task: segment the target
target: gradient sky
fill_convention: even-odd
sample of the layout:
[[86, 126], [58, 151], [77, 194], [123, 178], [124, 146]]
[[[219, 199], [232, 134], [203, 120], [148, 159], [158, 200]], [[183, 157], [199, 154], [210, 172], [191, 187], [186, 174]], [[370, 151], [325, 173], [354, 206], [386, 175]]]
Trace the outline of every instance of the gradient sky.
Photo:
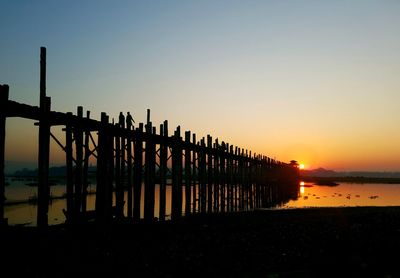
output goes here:
[[[152, 120], [157, 126], [165, 119], [170, 120], [170, 128], [181, 124], [182, 130], [190, 130], [201, 136], [211, 135], [235, 145], [285, 161], [296, 159], [311, 168], [322, 167], [338, 170], [372, 170], [389, 171], [400, 170], [400, 1], [266, 1], [46, 1], [27, 1], [3, 0], [0, 4], [1, 15], [0, 20], [0, 83], [10, 84], [10, 99], [38, 106], [39, 92], [39, 46], [47, 46], [47, 94], [52, 97], [52, 110], [76, 112], [76, 106], [81, 105], [92, 112], [93, 117], [98, 119], [102, 110], [114, 117], [121, 111], [131, 111], [136, 121], [144, 121], [147, 107], [152, 110]], [[12, 119], [7, 122], [7, 160], [36, 160], [36, 149], [31, 147], [37, 140], [37, 129], [31, 121]], [[62, 162], [62, 156], [53, 155], [53, 162]]]

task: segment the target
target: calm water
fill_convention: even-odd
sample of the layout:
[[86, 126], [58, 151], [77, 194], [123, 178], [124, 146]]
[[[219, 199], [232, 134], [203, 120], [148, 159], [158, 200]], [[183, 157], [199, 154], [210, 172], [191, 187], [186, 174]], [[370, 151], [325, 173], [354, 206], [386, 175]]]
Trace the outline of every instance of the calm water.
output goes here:
[[305, 183], [300, 189], [298, 200], [291, 200], [281, 208], [294, 208], [317, 207], [339, 207], [370, 206], [400, 206], [400, 184], [371, 184], [367, 183], [363, 184], [351, 183], [341, 183], [337, 186], [319, 186]]
[[[400, 206], [400, 184], [366, 184], [340, 183], [340, 185], [332, 187], [328, 186], [318, 186], [307, 183], [300, 187], [299, 195], [297, 200], [292, 200], [276, 209], [318, 207], [370, 206]], [[5, 209], [5, 217], [9, 219], [9, 224], [13, 225], [17, 224], [36, 225], [36, 214], [37, 206], [31, 203], [26, 203], [15, 205], [8, 205]], [[11, 184], [6, 187], [6, 193], [7, 203], [10, 203], [21, 200], [26, 200], [37, 195], [37, 188], [28, 186], [25, 184], [33, 181], [25, 180], [13, 180], [7, 177], [7, 182]], [[57, 199], [52, 201], [49, 210], [49, 224], [56, 224], [62, 223], [66, 220], [62, 210], [66, 208], [66, 199]], [[65, 184], [59, 184], [51, 187], [51, 192], [52, 196], [62, 196], [65, 192]], [[171, 187], [167, 186], [167, 195], [166, 212], [168, 216], [171, 212]], [[95, 195], [89, 195], [87, 201], [87, 210], [93, 210], [95, 202]], [[159, 187], [156, 186], [155, 194], [156, 194], [155, 216], [158, 217], [158, 211]], [[142, 189], [142, 205], [144, 197], [144, 186]], [[94, 186], [88, 190], [96, 190]], [[143, 204], [141, 210], [143, 218]], [[124, 199], [127, 200], [126, 194]]]

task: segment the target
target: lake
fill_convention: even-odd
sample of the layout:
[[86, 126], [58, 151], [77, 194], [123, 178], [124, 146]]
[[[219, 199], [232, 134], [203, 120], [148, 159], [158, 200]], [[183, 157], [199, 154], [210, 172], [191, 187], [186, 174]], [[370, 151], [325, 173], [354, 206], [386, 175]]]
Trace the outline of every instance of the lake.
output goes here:
[[[318, 186], [311, 183], [302, 183], [300, 189], [297, 200], [293, 200], [272, 209], [307, 208], [310, 207], [337, 207], [372, 206], [400, 206], [400, 184], [371, 184], [341, 183], [337, 186]], [[6, 205], [5, 210], [5, 216], [8, 220], [10, 225], [16, 225], [21, 224], [29, 226], [36, 226], [36, 214], [37, 206], [33, 203], [23, 203], [21, 204]], [[25, 180], [17, 180], [8, 177], [6, 181], [11, 185], [6, 187], [6, 203], [10, 203], [22, 200], [26, 200], [37, 195], [37, 187], [29, 186], [25, 184], [33, 181]], [[49, 208], [49, 224], [59, 224], [65, 222], [65, 216], [61, 210], [66, 208], [66, 199], [56, 199], [51, 201]], [[58, 184], [50, 187], [52, 196], [62, 196], [65, 192], [65, 184]], [[171, 212], [171, 187], [168, 185], [166, 190], [167, 198], [166, 209], [167, 219]], [[88, 195], [87, 206], [87, 210], [93, 210], [95, 206], [95, 195]], [[156, 200], [155, 211], [155, 216], [158, 217], [158, 212], [159, 186], [156, 185], [155, 196]], [[143, 214], [144, 185], [142, 188], [142, 201], [141, 218]], [[94, 191], [96, 186], [91, 186], [88, 191]], [[126, 192], [125, 194], [125, 200], [127, 200]], [[183, 187], [183, 197], [185, 196]]]
[[295, 208], [318, 207], [344, 207], [367, 206], [400, 206], [400, 184], [358, 183], [348, 183], [342, 182], [337, 186], [329, 186], [313, 185], [313, 183], [302, 183], [300, 190], [298, 200], [292, 200], [281, 207], [283, 208]]

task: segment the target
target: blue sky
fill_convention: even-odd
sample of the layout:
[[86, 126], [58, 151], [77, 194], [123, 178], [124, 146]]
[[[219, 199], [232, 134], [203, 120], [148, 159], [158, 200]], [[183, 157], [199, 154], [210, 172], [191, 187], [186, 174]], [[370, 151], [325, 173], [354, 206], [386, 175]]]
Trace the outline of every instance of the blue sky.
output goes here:
[[[61, 111], [76, 111], [76, 106], [83, 105], [97, 119], [103, 110], [115, 117], [122, 111], [131, 111], [138, 121], [144, 121], [147, 108], [152, 108], [152, 120], [157, 125], [165, 119], [170, 120], [170, 126], [181, 125], [184, 130], [190, 130], [202, 136], [209, 134], [236, 145], [286, 161], [297, 159], [312, 167], [322, 166], [342, 170], [399, 170], [400, 152], [398, 145], [400, 138], [398, 104], [400, 100], [400, 35], [400, 1], [212, 1], [2, 1], [0, 23], [2, 42], [0, 49], [0, 83], [10, 84], [12, 100], [38, 105], [39, 90], [39, 48], [46, 45], [48, 54], [48, 95], [52, 97], [53, 109]], [[10, 130], [8, 160], [21, 159], [22, 155], [15, 151], [21, 143], [17, 138], [22, 128], [32, 123], [13, 120], [7, 125]], [[33, 139], [35, 129], [31, 127]]]

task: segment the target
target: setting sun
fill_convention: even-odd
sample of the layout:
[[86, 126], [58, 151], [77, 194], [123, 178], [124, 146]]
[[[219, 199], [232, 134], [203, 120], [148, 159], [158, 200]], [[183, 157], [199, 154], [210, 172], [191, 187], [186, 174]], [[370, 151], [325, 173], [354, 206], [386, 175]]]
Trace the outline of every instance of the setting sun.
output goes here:
[[304, 169], [305, 167], [305, 165], [304, 164], [300, 164], [299, 167], [299, 169]]

